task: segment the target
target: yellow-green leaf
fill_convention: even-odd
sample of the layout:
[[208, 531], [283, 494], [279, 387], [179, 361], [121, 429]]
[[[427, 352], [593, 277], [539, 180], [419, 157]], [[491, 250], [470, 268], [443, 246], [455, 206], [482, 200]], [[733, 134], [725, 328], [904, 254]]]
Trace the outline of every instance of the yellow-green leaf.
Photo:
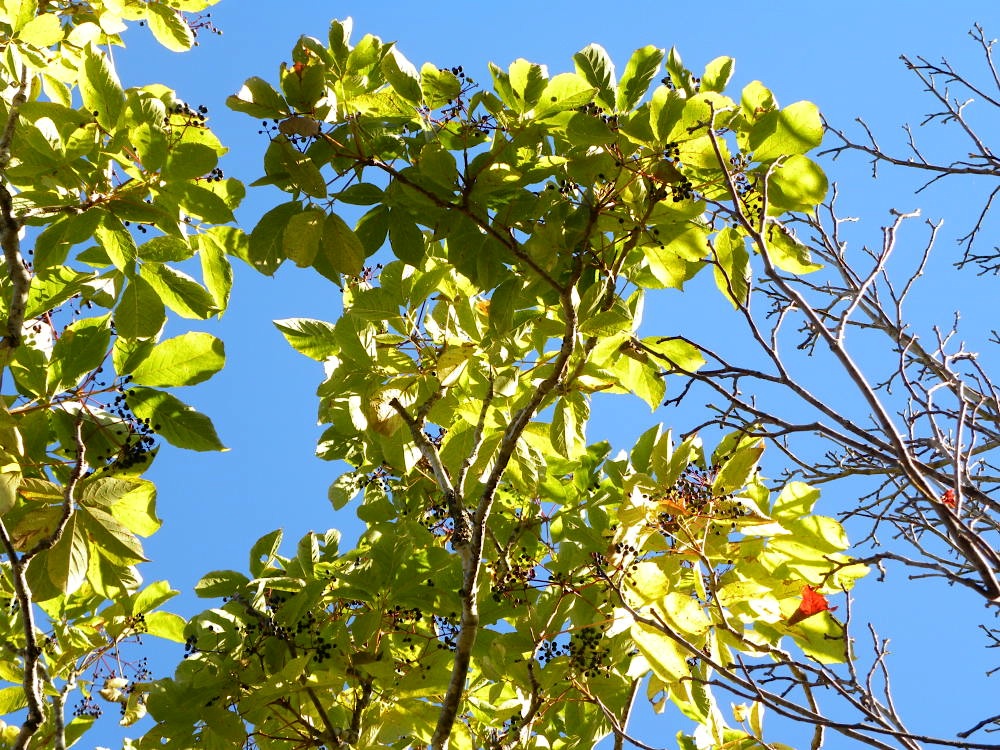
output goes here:
[[282, 249], [284, 254], [300, 268], [309, 267], [314, 262], [320, 246], [326, 213], [317, 207], [312, 207], [300, 213], [293, 215], [289, 220], [282, 237]]
[[[768, 163], [778, 158], [796, 154], [803, 154], [816, 147], [821, 143], [823, 134], [822, 118], [816, 105], [807, 101], [799, 101], [782, 109], [769, 111], [760, 116], [752, 127], [749, 137], [749, 147], [756, 161]], [[744, 91], [744, 107], [748, 92]]]
[[363, 245], [353, 230], [338, 215], [330, 213], [326, 218], [323, 225], [323, 232], [319, 250], [323, 260], [338, 273], [349, 275], [355, 275], [359, 273], [364, 265], [365, 253]]
[[146, 6], [148, 11], [147, 20], [149, 27], [157, 41], [169, 50], [176, 52], [188, 51], [193, 46], [194, 38], [192, 31], [179, 12], [159, 3], [150, 3]]
[[79, 88], [84, 108], [93, 114], [102, 127], [108, 130], [115, 130], [124, 105], [124, 91], [116, 75], [105, 54], [92, 45], [88, 45], [81, 53], [82, 65], [80, 69]]
[[202, 332], [189, 332], [156, 344], [150, 353], [133, 371], [134, 382], [140, 385], [162, 387], [190, 385], [205, 381], [221, 370], [225, 362], [224, 342], [210, 334]]

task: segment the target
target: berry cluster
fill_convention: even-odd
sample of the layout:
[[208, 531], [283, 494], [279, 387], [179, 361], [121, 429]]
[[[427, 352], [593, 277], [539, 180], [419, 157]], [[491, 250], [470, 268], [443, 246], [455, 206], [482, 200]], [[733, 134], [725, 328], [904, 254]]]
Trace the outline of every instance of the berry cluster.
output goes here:
[[558, 190], [559, 193], [564, 196], [574, 196], [579, 193], [579, 186], [576, 182], [565, 179], [561, 179], [558, 184], [550, 183], [546, 185], [546, 190]]
[[609, 675], [613, 666], [609, 659], [610, 653], [604, 638], [604, 627], [587, 626], [573, 632], [567, 648], [571, 666], [585, 677], [591, 677], [601, 675]]
[[222, 168], [217, 167], [210, 171], [207, 175], [199, 179], [209, 182], [221, 182], [224, 178], [224, 174]]
[[85, 695], [78, 701], [73, 710], [72, 715], [77, 718], [88, 717], [94, 719], [100, 718], [103, 713], [103, 708], [99, 702], [91, 695]]
[[501, 563], [494, 561], [489, 562], [488, 566], [491, 576], [492, 599], [499, 603], [505, 598], [510, 599], [512, 603], [519, 606], [528, 603], [524, 595], [527, 591], [531, 581], [535, 580], [535, 569], [538, 563], [532, 555], [528, 554], [527, 549], [522, 547], [518, 556], [512, 560]]
[[565, 644], [560, 644], [556, 639], [549, 639], [541, 642], [538, 646], [536, 656], [540, 664], [544, 667], [552, 660], [561, 656], [567, 655], [569, 647]]
[[[85, 692], [72, 711], [74, 717], [89, 717], [95, 719], [100, 718], [103, 713], [103, 706], [95, 699], [95, 693], [105, 701], [119, 704], [121, 715], [125, 714], [129, 697], [139, 685], [150, 681], [153, 675], [149, 667], [148, 658], [144, 657], [133, 663], [125, 662], [115, 658], [116, 669], [108, 669], [103, 660], [99, 661], [90, 678], [93, 686], [103, 686], [98, 690]], [[119, 667], [126, 671], [119, 672]]]
[[713, 492], [713, 483], [718, 471], [719, 466], [711, 466], [706, 471], [695, 465], [689, 465], [674, 485], [656, 499], [661, 501], [667, 509], [660, 513], [655, 524], [656, 529], [668, 538], [672, 537], [692, 519], [712, 521], [716, 527], [713, 532], [718, 535], [722, 533], [720, 526], [728, 520], [731, 529], [735, 529], [737, 520], [747, 514], [747, 509], [730, 495], [718, 496]]
[[436, 536], [450, 536], [452, 524], [447, 506], [444, 497], [440, 495], [435, 495], [432, 500], [423, 510], [422, 516], [419, 520], [420, 525]]
[[223, 36], [223, 31], [216, 26], [211, 20], [211, 12], [196, 15], [192, 18], [184, 18], [195, 39], [194, 46], [199, 46], [197, 39], [199, 32], [204, 31], [217, 36]]
[[[184, 658], [215, 649], [207, 649], [200, 645], [201, 638], [198, 633], [192, 633], [186, 637], [184, 645]], [[209, 633], [216, 633], [216, 626], [210, 624], [206, 624], [203, 629]]]
[[680, 181], [671, 185], [670, 188], [673, 202], [679, 202], [687, 200], [693, 200], [697, 198], [697, 194], [694, 190], [693, 185], [687, 177], [683, 177]]
[[610, 651], [604, 640], [604, 626], [586, 626], [572, 632], [567, 642], [561, 644], [558, 639], [551, 639], [540, 642], [537, 651], [537, 659], [543, 667], [557, 657], [567, 657], [571, 669], [584, 677], [590, 677], [609, 674], [613, 666], [610, 658]]
[[455, 651], [457, 647], [457, 639], [460, 629], [457, 613], [451, 612], [446, 616], [432, 615], [433, 630], [437, 635], [438, 641], [437, 648], [444, 650]]
[[186, 103], [182, 101], [178, 101], [168, 108], [168, 112], [164, 119], [164, 125], [168, 128], [177, 125], [184, 127], [191, 127], [202, 128], [206, 127], [207, 116], [209, 111], [208, 107], [204, 105], [200, 105], [196, 108], [192, 108]]
[[150, 459], [150, 454], [154, 451], [156, 442], [155, 432], [160, 429], [162, 425], [152, 423], [150, 418], [140, 418], [135, 415], [128, 402], [128, 392], [125, 386], [131, 381], [132, 376], [125, 376], [116, 390], [118, 394], [114, 399], [109, 410], [120, 420], [113, 429], [113, 436], [109, 441], [114, 449], [106, 455], [97, 455], [94, 461], [105, 463], [104, 470], [127, 470], [135, 466], [147, 463]]
[[130, 629], [135, 635], [140, 635], [148, 632], [148, 627], [144, 613], [139, 613], [137, 614], [126, 618], [126, 627]]
[[[677, 85], [670, 74], [669, 74], [662, 78], [660, 82], [670, 90], [676, 90]], [[690, 75], [689, 82], [694, 91], [696, 92], [700, 90], [701, 78]]]
[[[577, 108], [577, 111], [591, 116], [600, 118], [612, 131], [617, 131], [619, 127], [619, 118], [617, 114], [607, 113], [605, 109], [590, 101], [589, 103]], [[557, 101], [556, 97], [552, 97], [553, 102]]]
[[[447, 69], [460, 81], [460, 90], [456, 97], [448, 101], [446, 106], [441, 109], [441, 118], [437, 123], [440, 127], [469, 116], [469, 118], [461, 122], [459, 132], [463, 135], [477, 139], [488, 135], [492, 121], [489, 117], [472, 118], [467, 109], [466, 99], [469, 93], [478, 88], [478, 84], [466, 75], [461, 65]], [[430, 119], [432, 114], [430, 108], [423, 107], [418, 110], [424, 117]]]

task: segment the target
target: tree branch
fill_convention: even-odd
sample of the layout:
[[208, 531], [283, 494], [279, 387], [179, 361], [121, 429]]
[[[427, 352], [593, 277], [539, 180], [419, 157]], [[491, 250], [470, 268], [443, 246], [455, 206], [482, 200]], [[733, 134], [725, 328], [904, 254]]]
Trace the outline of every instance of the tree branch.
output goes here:
[[[11, 299], [8, 305], [8, 317], [5, 336], [0, 342], [0, 350], [7, 359], [11, 356], [11, 351], [20, 345], [31, 277], [25, 265], [20, 249], [20, 222], [14, 214], [13, 199], [4, 177], [0, 177], [0, 243], [3, 249], [7, 271], [12, 283]], [[9, 106], [8, 117], [0, 142], [0, 172], [5, 172], [11, 156], [10, 149], [21, 106], [25, 103], [28, 80], [27, 68], [23, 65], [18, 89]]]
[[517, 412], [504, 432], [493, 466], [474, 513], [471, 538], [467, 546], [461, 549], [463, 564], [463, 586], [460, 592], [463, 608], [451, 678], [445, 695], [431, 744], [434, 750], [445, 750], [461, 702], [479, 624], [478, 596], [480, 565], [486, 534], [486, 527], [500, 481], [507, 468], [521, 435], [544, 401], [564, 376], [575, 347], [577, 332], [577, 313], [572, 294], [580, 275], [580, 264], [578, 260], [572, 277], [560, 295], [565, 321], [565, 327], [561, 346], [551, 374], [538, 386], [526, 405]]

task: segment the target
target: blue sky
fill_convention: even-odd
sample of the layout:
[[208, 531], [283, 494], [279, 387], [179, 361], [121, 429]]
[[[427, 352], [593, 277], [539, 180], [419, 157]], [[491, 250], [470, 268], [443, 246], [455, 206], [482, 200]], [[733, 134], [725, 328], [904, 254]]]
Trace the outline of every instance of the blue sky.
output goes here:
[[[830, 123], [847, 128], [860, 115], [892, 146], [904, 145], [901, 123], [921, 121], [927, 107], [916, 80], [899, 62], [899, 54], [947, 57], [962, 70], [978, 69], [980, 52], [966, 35], [974, 20], [1000, 35], [1000, 18], [995, 2], [957, 2], [946, 12], [940, 2], [743, 3], [595, 2], [417, 3], [223, 0], [210, 17], [224, 35], [201, 34], [201, 46], [183, 56], [157, 49], [138, 28], [125, 36], [128, 49], [114, 52], [119, 73], [126, 85], [161, 82], [173, 87], [190, 105], [207, 105], [212, 127], [232, 151], [221, 163], [226, 174], [250, 182], [261, 175], [260, 160], [267, 143], [254, 120], [227, 111], [222, 101], [252, 74], [272, 79], [301, 33], [324, 39], [331, 17], [354, 17], [355, 39], [368, 32], [396, 42], [412, 62], [463, 67], [468, 75], [485, 83], [488, 60], [505, 66], [520, 56], [548, 65], [551, 73], [572, 69], [571, 55], [592, 41], [602, 44], [622, 67], [632, 49], [647, 44], [678, 48], [688, 66], [696, 71], [719, 54], [736, 57], [735, 91], [752, 79], [762, 79], [784, 105], [803, 98], [816, 102]], [[146, 580], [165, 578], [187, 592], [203, 573], [217, 568], [245, 569], [250, 544], [279, 525], [293, 544], [304, 531], [340, 527], [349, 540], [357, 530], [350, 509], [335, 515], [325, 496], [340, 467], [313, 458], [317, 435], [315, 389], [323, 376], [319, 366], [291, 350], [269, 321], [300, 316], [334, 320], [341, 306], [336, 288], [295, 268], [282, 268], [273, 280], [239, 267], [230, 310], [221, 321], [200, 326], [226, 340], [228, 368], [213, 380], [178, 395], [212, 416], [229, 453], [193, 454], [164, 447], [150, 476], [157, 482], [163, 528], [147, 545]], [[872, 618], [881, 634], [893, 637], [897, 700], [918, 731], [959, 732], [995, 708], [996, 684], [982, 681], [985, 653], [976, 626], [982, 611], [978, 602], [963, 593], [899, 579], [892, 588], [867, 582], [858, 588], [856, 619]], [[888, 177], [872, 182], [865, 162], [854, 157], [823, 166], [840, 185], [845, 212], [863, 215], [866, 241], [879, 242], [878, 228], [891, 204], [906, 210], [922, 204], [926, 215], [948, 217], [940, 252], [957, 254], [952, 241], [964, 232], [971, 208], [957, 191], [944, 189], [914, 197], [908, 179]], [[661, 410], [653, 416], [641, 405], [608, 418], [599, 414], [588, 437], [626, 447], [632, 437], [657, 420], [685, 431], [688, 416]], [[251, 192], [238, 215], [248, 231], [276, 197], [264, 189]], [[186, 593], [173, 608], [188, 616], [205, 605]], [[679, 726], [642, 733], [668, 741]], [[691, 323], [711, 328], [718, 321], [699, 313]], [[952, 306], [926, 311], [949, 323]], [[924, 134], [930, 144], [944, 134], [939, 126]], [[675, 304], [698, 305], [696, 296], [686, 297]], [[939, 290], [948, 290], [953, 282], [941, 277]]]

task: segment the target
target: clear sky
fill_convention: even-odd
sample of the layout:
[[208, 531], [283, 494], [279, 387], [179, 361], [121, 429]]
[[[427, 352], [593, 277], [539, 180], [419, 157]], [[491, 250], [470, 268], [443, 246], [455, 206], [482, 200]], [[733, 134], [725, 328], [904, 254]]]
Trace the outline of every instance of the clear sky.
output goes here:
[[[485, 3], [390, 2], [222, 0], [210, 17], [224, 36], [202, 33], [200, 46], [184, 56], [157, 49], [138, 28], [124, 37], [129, 47], [114, 54], [124, 85], [164, 82], [193, 106], [206, 104], [213, 129], [233, 151], [221, 162], [226, 174], [249, 182], [262, 175], [261, 158], [267, 142], [254, 120], [225, 110], [224, 99], [252, 75], [273, 79], [301, 33], [325, 39], [330, 17], [354, 17], [355, 39], [368, 32], [396, 42], [412, 62], [463, 67], [469, 76], [486, 83], [488, 60], [504, 66], [519, 57], [546, 64], [553, 73], [572, 69], [571, 55], [592, 41], [602, 44], [622, 67], [632, 49], [647, 44], [678, 48], [687, 66], [697, 71], [718, 54], [736, 57], [735, 91], [752, 79], [762, 79], [784, 105], [803, 98], [816, 102], [831, 124], [849, 128], [854, 117], [863, 116], [888, 144], [903, 145], [901, 123], [921, 121], [928, 106], [915, 79], [898, 60], [900, 53], [947, 58], [968, 71], [979, 65], [979, 52], [966, 34], [975, 20], [1000, 35], [997, 2], [821, 2], [616, 2], [566, 1]], [[341, 467], [313, 458], [317, 435], [315, 389], [323, 376], [319, 366], [291, 350], [270, 323], [271, 319], [302, 316], [333, 320], [341, 307], [335, 288], [295, 268], [282, 268], [273, 280], [239, 267], [230, 310], [221, 322], [198, 324], [226, 341], [228, 368], [215, 379], [178, 395], [212, 416], [229, 453], [195, 454], [164, 447], [150, 476], [159, 486], [159, 509], [165, 526], [147, 545], [146, 580], [168, 578], [175, 587], [188, 591], [203, 573], [217, 568], [245, 569], [250, 544], [264, 533], [280, 525], [292, 543], [305, 531], [339, 527], [352, 539], [358, 529], [350, 509], [334, 515], [325, 494]], [[984, 612], [971, 596], [925, 584], [903, 582], [901, 575], [892, 588], [865, 581], [857, 588], [857, 618], [872, 618], [881, 634], [893, 637], [897, 700], [915, 729], [948, 733], [963, 730], [996, 707], [997, 684], [981, 681], [989, 664], [976, 626]], [[970, 207], [952, 190], [914, 197], [903, 179], [872, 180], [861, 158], [823, 165], [840, 186], [846, 210], [865, 216], [868, 242], [880, 242], [878, 228], [890, 205], [949, 217], [940, 252], [952, 253]], [[598, 416], [588, 438], [607, 439], [622, 447], [653, 422], [662, 421], [683, 431], [690, 416], [662, 409], [653, 416], [641, 405], [612, 420]], [[238, 216], [248, 231], [275, 199], [273, 192], [252, 190]], [[173, 603], [175, 610], [189, 616], [206, 605], [187, 593]], [[679, 726], [665, 725], [660, 736], [668, 747]], [[712, 326], [712, 319], [695, 313], [692, 324]], [[936, 312], [946, 324], [953, 309], [946, 304]], [[944, 133], [937, 127], [925, 135], [930, 143]], [[679, 302], [697, 307], [696, 296]]]

